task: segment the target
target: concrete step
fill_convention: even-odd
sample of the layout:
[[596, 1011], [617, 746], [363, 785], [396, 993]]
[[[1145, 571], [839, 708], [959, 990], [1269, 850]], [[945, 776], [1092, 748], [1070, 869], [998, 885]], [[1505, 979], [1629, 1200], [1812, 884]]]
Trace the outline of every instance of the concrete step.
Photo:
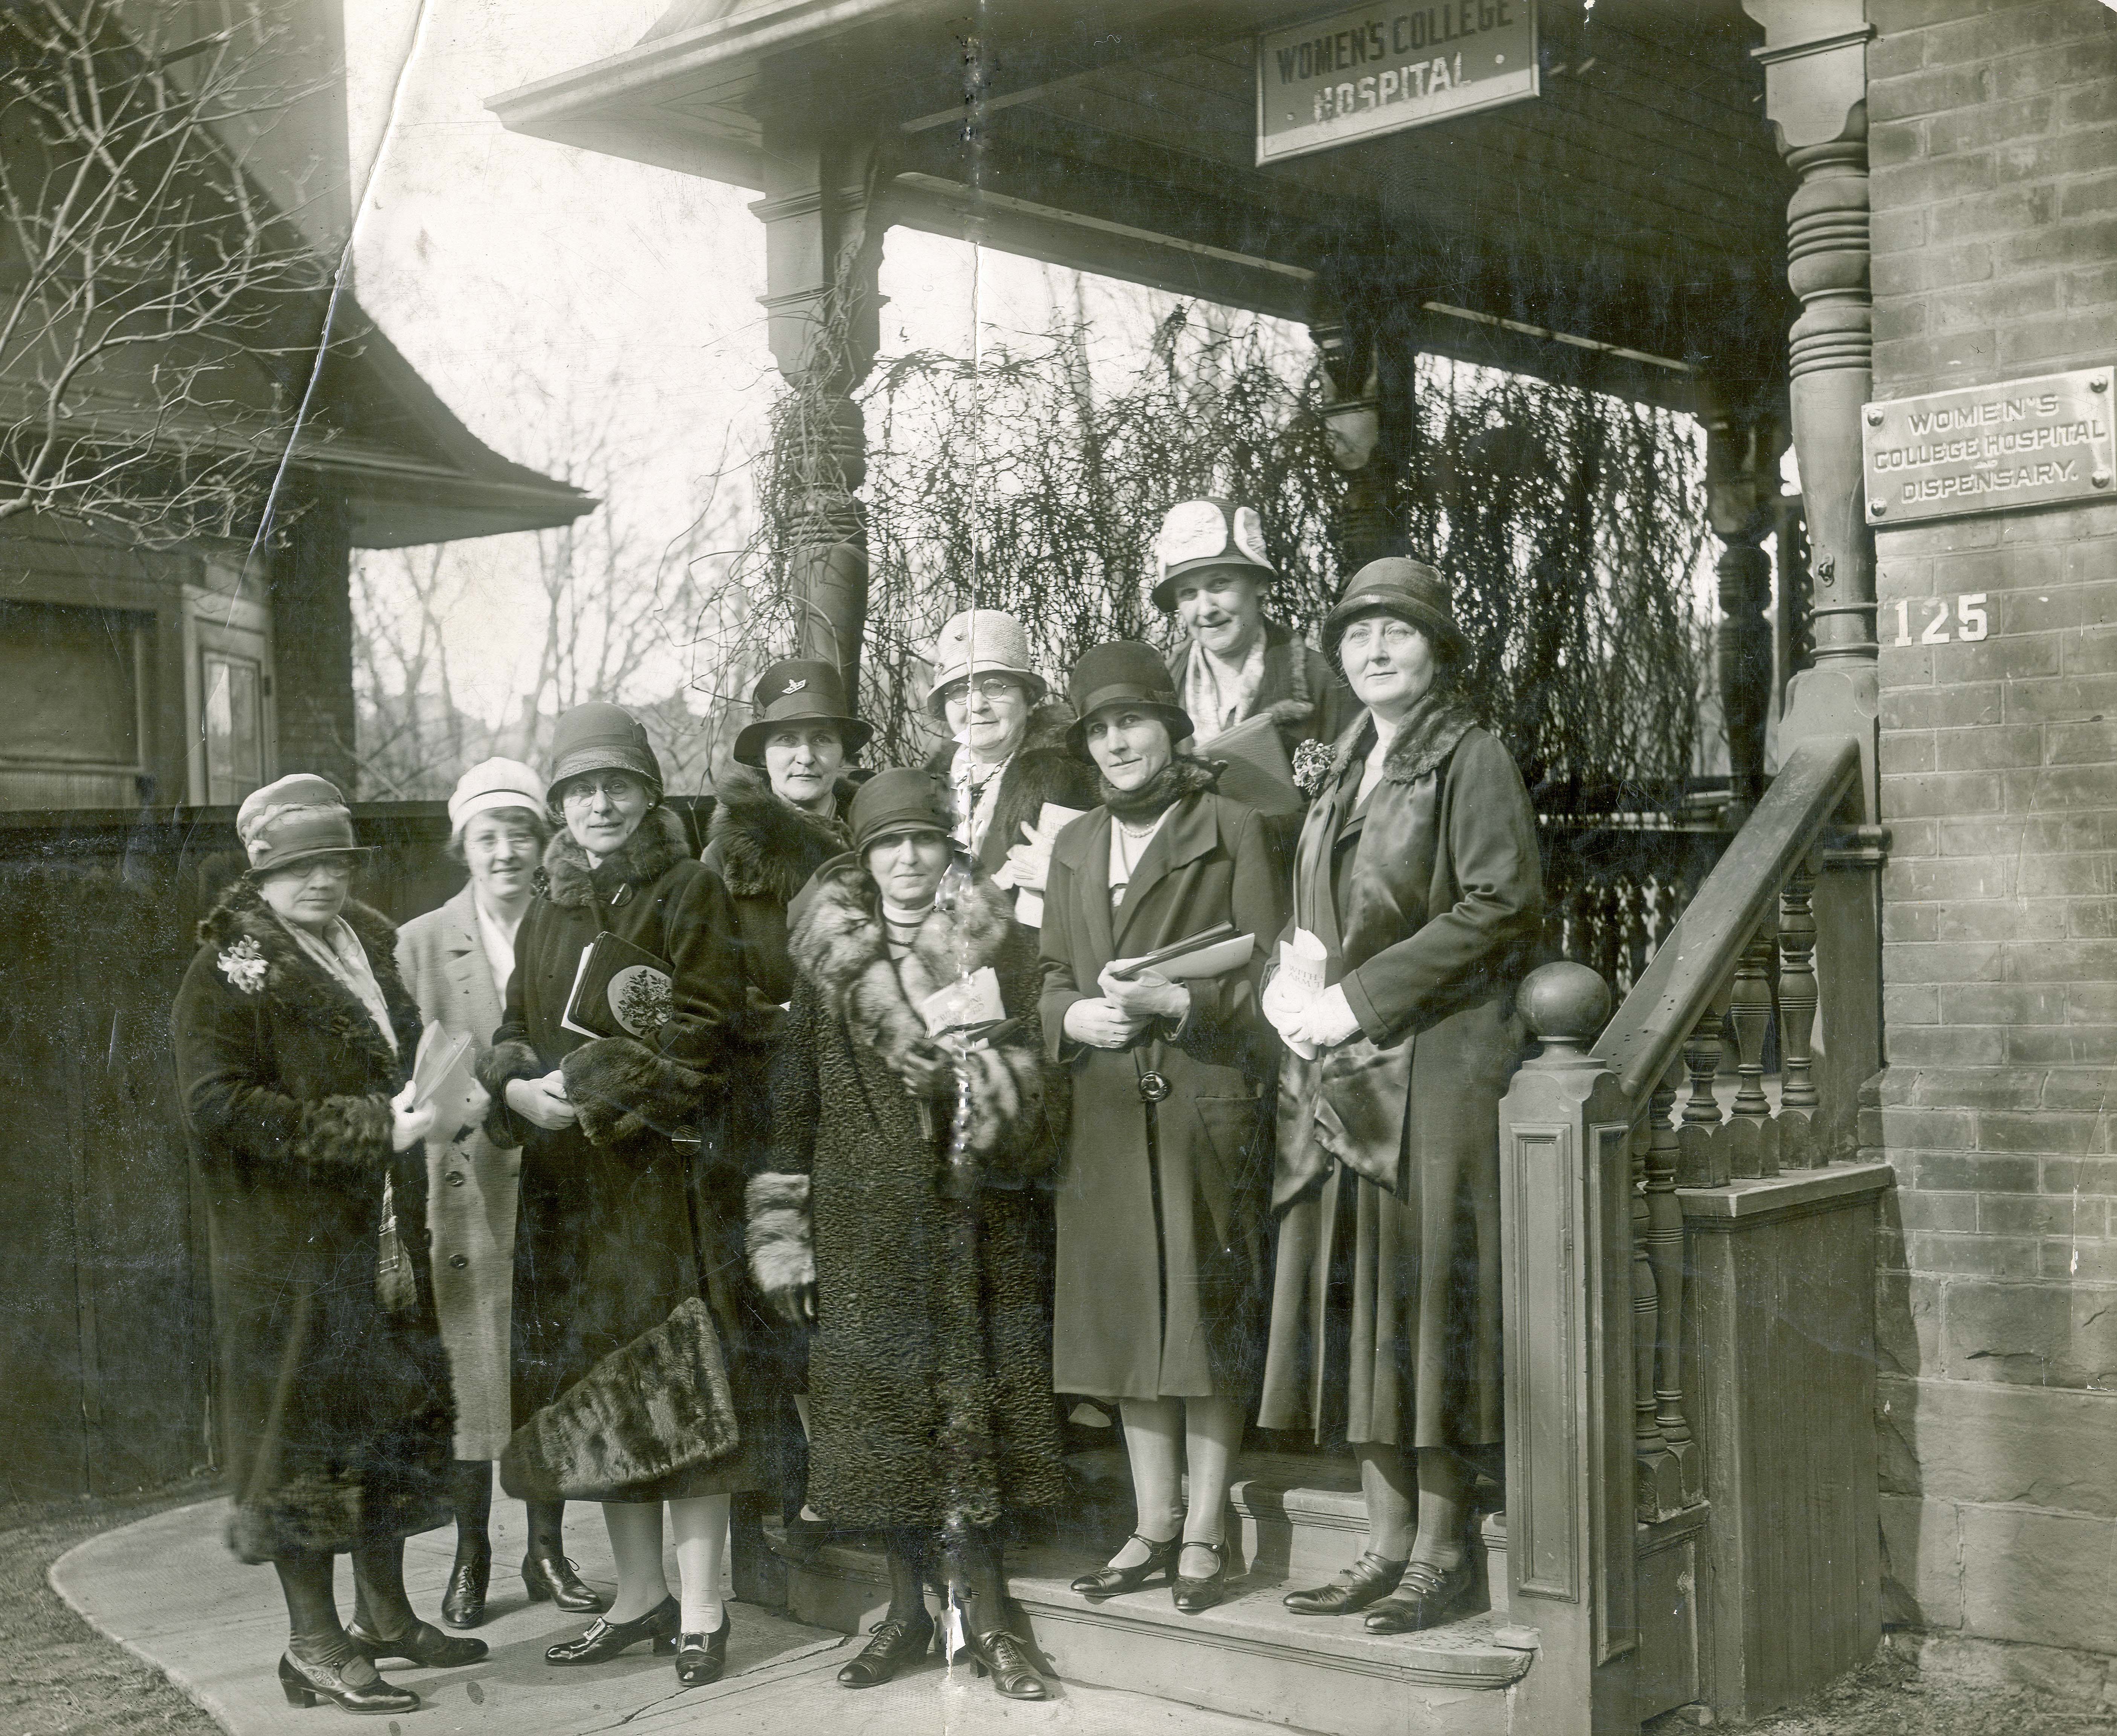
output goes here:
[[[1131, 1596], [1095, 1603], [1071, 1591], [1070, 1580], [1100, 1563], [1101, 1555], [1058, 1544], [1011, 1550], [1008, 1581], [1021, 1614], [1017, 1626], [1059, 1680], [1106, 1687], [1335, 1736], [1403, 1736], [1413, 1730], [1449, 1736], [1503, 1736], [1508, 1727], [1510, 1688], [1529, 1669], [1534, 1654], [1498, 1643], [1495, 1618], [1483, 1611], [1423, 1634], [1386, 1637], [1368, 1634], [1356, 1618], [1299, 1617], [1281, 1605], [1288, 1577], [1260, 1563], [1242, 1577], [1228, 1602], [1197, 1617], [1176, 1612], [1165, 1583]], [[881, 1551], [851, 1542], [829, 1544], [806, 1559], [789, 1559], [790, 1614], [811, 1624], [852, 1633], [873, 1624], [887, 1608], [886, 1579]], [[1253, 1476], [1257, 1499], [1270, 1515], [1264, 1492], [1279, 1485]]]

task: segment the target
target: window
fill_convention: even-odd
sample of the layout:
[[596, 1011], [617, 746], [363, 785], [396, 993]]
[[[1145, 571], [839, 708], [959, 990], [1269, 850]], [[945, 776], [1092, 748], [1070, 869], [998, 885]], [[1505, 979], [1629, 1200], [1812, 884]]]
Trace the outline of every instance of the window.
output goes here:
[[128, 807], [137, 804], [145, 765], [141, 693], [149, 620], [122, 611], [39, 604], [0, 603], [0, 806], [11, 809]]
[[236, 804], [264, 783], [264, 672], [259, 659], [209, 649], [202, 653], [203, 732], [205, 757], [206, 801], [212, 805]]

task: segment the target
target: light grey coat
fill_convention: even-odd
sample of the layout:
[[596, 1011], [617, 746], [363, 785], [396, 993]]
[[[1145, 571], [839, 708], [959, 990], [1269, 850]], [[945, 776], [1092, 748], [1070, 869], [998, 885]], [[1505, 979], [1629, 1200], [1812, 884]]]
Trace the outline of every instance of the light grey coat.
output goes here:
[[[510, 1315], [520, 1152], [494, 1146], [481, 1123], [466, 1130], [453, 1144], [428, 1146], [428, 1215], [434, 1292], [441, 1335], [451, 1366], [457, 1404], [454, 1456], [468, 1461], [497, 1459], [510, 1434]], [[496, 984], [481, 938], [472, 889], [468, 885], [441, 906], [407, 922], [398, 932], [399, 967], [425, 1021], [472, 1038], [482, 1054], [503, 1017], [505, 984]]]

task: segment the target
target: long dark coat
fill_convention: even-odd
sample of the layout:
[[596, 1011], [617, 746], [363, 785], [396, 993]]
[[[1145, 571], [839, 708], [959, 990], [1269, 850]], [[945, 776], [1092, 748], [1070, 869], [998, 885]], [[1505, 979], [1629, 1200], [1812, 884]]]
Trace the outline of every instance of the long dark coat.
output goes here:
[[[1518, 771], [1499, 741], [1444, 702], [1429, 699], [1401, 728], [1363, 813], [1354, 804], [1373, 726], [1365, 718], [1340, 742], [1332, 780], [1309, 809], [1298, 846], [1292, 921], [1318, 935], [1362, 1029], [1312, 1063], [1289, 1055], [1281, 1070], [1275, 1204], [1283, 1209], [1261, 1422], [1332, 1433], [1341, 1415], [1348, 1439], [1413, 1445], [1489, 1444], [1500, 1439], [1500, 1264], [1497, 1108], [1524, 1041], [1513, 991], [1531, 962], [1542, 918], [1541, 870], [1534, 816]], [[1333, 1315], [1324, 1343], [1312, 1342], [1309, 1323]]]
[[[1266, 1110], [1277, 1041], [1257, 1008], [1257, 988], [1271, 946], [1285, 923], [1287, 900], [1258, 814], [1209, 791], [1202, 768], [1146, 847], [1120, 908], [1113, 913], [1108, 881], [1112, 818], [1102, 807], [1066, 828], [1054, 848], [1045, 913], [1041, 1012], [1048, 1053], [1070, 1066], [1075, 1095], [1067, 1165], [1057, 1195], [1057, 1273], [1054, 1288], [1054, 1379], [1059, 1390], [1118, 1398], [1248, 1397], [1256, 1386], [1271, 1145]], [[1063, 1037], [1064, 1015], [1077, 1001], [1098, 997], [1097, 978], [1111, 959], [1140, 955], [1229, 920], [1258, 942], [1248, 970], [1191, 985], [1192, 1011], [1173, 1042], [1152, 1028], [1130, 1052], [1087, 1048]], [[1150, 1070], [1167, 1080], [1169, 1094], [1156, 1105], [1143, 1101], [1138, 1081]]]
[[[767, 1288], [814, 1278], [819, 1319], [810, 1351], [810, 1499], [827, 1518], [852, 1527], [995, 1523], [1005, 1511], [1054, 1504], [1064, 1490], [1052, 1392], [1040, 1244], [1026, 1182], [1049, 1169], [1063, 1135], [1064, 1075], [1044, 1062], [1033, 943], [1011, 919], [1008, 897], [980, 875], [952, 909], [936, 909], [905, 960], [890, 959], [872, 879], [850, 854], [823, 869], [797, 905], [791, 940], [800, 979], [774, 1078], [775, 1167], [750, 1181], [750, 1261]], [[937, 1057], [916, 1003], [967, 969], [994, 968], [1014, 1034], [967, 1057], [958, 1133], [984, 1183], [962, 1198], [943, 1193], [943, 1153], [914, 1098], [915, 1057]], [[944, 1103], [930, 1106], [937, 1128], [949, 1119]]]
[[[354, 902], [344, 909], [387, 1002], [398, 1050], [394, 1053], [361, 1001], [307, 955], [247, 882], [239, 881], [200, 926], [201, 949], [188, 969], [174, 1007], [174, 1034], [185, 1117], [200, 1157], [208, 1208], [218, 1375], [215, 1419], [233, 1505], [229, 1547], [251, 1563], [347, 1549], [434, 1528], [451, 1517], [445, 1482], [453, 1419], [448, 1370], [436, 1321], [425, 1246], [426, 1163], [422, 1150], [392, 1153], [390, 1098], [402, 1088], [418, 1040], [421, 1020], [394, 963], [394, 930], [381, 914]], [[417, 1280], [417, 1312], [393, 1316], [377, 1301], [378, 1241], [385, 1175]]]
[[[680, 825], [665, 808], [649, 813], [625, 847], [592, 868], [571, 834], [560, 831], [546, 851], [543, 886], [519, 928], [504, 1017], [478, 1075], [495, 1100], [487, 1129], [497, 1143], [523, 1147], [512, 1311], [515, 1426], [578, 1382], [599, 1359], [665, 1321], [680, 1301], [703, 1294], [712, 1308], [740, 1402], [744, 1398], [739, 1178], [727, 1164], [720, 1123], [731, 1022], [740, 1015], [741, 995], [733, 909], [719, 878], [690, 856]], [[583, 950], [604, 927], [672, 965], [674, 1012], [655, 1040], [584, 1037], [560, 1024]], [[535, 1128], [506, 1108], [504, 1088], [510, 1079], [538, 1077], [561, 1066], [578, 1121], [556, 1132]], [[632, 1494], [642, 1501], [718, 1493], [750, 1486], [747, 1455]]]

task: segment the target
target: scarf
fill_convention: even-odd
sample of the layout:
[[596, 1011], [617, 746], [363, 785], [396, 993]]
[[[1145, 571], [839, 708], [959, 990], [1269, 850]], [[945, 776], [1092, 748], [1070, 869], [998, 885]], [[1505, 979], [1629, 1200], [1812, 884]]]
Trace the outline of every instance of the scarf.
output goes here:
[[1002, 781], [1015, 756], [995, 765], [975, 760], [967, 745], [957, 747], [949, 779], [952, 798], [961, 805], [956, 840], [967, 853], [976, 854], [994, 817]]
[[1214, 787], [1218, 774], [1215, 767], [1181, 755], [1174, 758], [1142, 785], [1128, 792], [1118, 789], [1097, 771], [1098, 798], [1114, 818], [1137, 825], [1156, 817], [1183, 797]]
[[1229, 665], [1194, 642], [1188, 658], [1182, 701], [1197, 730], [1193, 742], [1201, 744], [1234, 727], [1254, 713], [1263, 682], [1268, 633], [1261, 626], [1239, 666]]
[[399, 1051], [399, 1043], [385, 999], [362, 943], [350, 925], [340, 916], [320, 936], [280, 916], [279, 921], [307, 955], [353, 993], [372, 1017], [394, 1054]]

